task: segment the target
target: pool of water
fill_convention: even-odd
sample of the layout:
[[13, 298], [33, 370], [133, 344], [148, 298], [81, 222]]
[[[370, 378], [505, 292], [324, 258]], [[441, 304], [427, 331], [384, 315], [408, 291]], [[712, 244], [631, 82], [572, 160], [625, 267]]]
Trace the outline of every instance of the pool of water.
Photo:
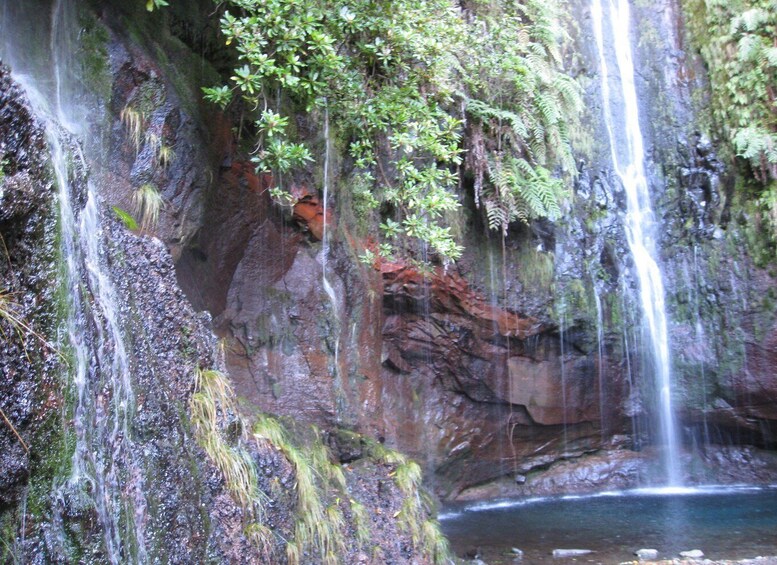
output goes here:
[[[644, 489], [591, 495], [496, 501], [471, 505], [449, 505], [440, 516], [442, 527], [458, 556], [478, 554], [489, 564], [512, 563], [511, 548], [517, 548], [524, 552], [522, 563], [597, 563], [608, 564], [634, 560], [634, 552], [642, 547], [659, 550], [658, 559], [676, 558], [680, 551], [699, 549], [710, 559], [741, 559], [764, 555], [777, 555], [777, 488], [742, 487], [738, 488], [701, 487], [690, 489]], [[588, 549], [594, 553], [573, 558], [553, 558], [553, 549]]]

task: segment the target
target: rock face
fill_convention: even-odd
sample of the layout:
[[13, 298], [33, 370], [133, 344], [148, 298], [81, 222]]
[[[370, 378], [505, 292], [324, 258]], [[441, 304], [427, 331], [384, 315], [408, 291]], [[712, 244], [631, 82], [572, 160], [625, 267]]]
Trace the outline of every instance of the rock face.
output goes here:
[[[456, 267], [423, 269], [410, 262], [361, 263], [357, 258], [370, 244], [334, 181], [327, 211], [313, 181], [293, 185], [294, 209], [284, 209], [269, 198], [274, 179], [256, 173], [231, 130], [233, 118], [201, 104], [199, 86], [220, 80], [212, 65], [229, 68], [230, 62], [200, 59], [212, 37], [184, 7], [171, 7], [168, 18], [154, 19], [117, 1], [104, 3], [97, 16], [90, 13], [84, 37], [100, 38], [102, 95], [92, 100], [99, 123], [92, 138], [104, 143], [92, 162], [91, 178], [99, 188], [107, 246], [103, 260], [120, 294], [122, 328], [129, 341], [138, 409], [131, 430], [135, 444], [122, 457], [136, 462], [129, 492], [150, 510], [144, 532], [160, 559], [181, 562], [232, 561], [249, 554], [257, 563], [268, 557], [246, 537], [246, 510], [231, 497], [221, 474], [192, 439], [187, 412], [197, 368], [225, 368], [247, 414], [259, 409], [324, 428], [339, 462], [351, 464], [347, 477], [351, 496], [372, 510], [372, 536], [388, 548], [381, 558], [352, 549], [348, 561], [401, 562], [424, 559], [390, 517], [400, 510], [403, 495], [387, 477], [398, 465], [372, 459], [348, 429], [407, 453], [420, 462], [431, 486], [440, 497], [543, 493], [629, 487], [650, 480], [649, 450], [637, 451], [651, 440], [649, 367], [641, 362], [636, 287], [622, 225], [624, 194], [606, 162], [608, 148], [596, 146], [582, 158], [568, 214], [561, 222], [514, 226], [505, 242], [489, 236], [473, 210], [459, 217], [468, 251]], [[651, 29], [670, 30], [642, 42], [641, 60], [668, 61], [667, 66], [645, 65], [639, 88], [657, 103], [646, 108], [651, 175], [665, 227], [661, 243], [683, 431], [687, 443], [742, 444], [747, 447], [705, 448], [693, 457], [720, 470], [716, 477], [735, 482], [743, 465], [753, 481], [771, 480], [769, 458], [755, 449], [773, 446], [777, 413], [775, 279], [744, 252], [748, 218], [736, 212], [724, 167], [707, 137], [693, 128], [692, 90], [704, 86], [699, 64], [684, 55], [677, 5], [667, 0], [661, 9], [637, 8]], [[0, 229], [9, 255], [0, 265], [3, 283], [29, 327], [51, 342], [61, 319], [55, 290], [48, 284], [57, 271], [52, 178], [46, 171], [43, 133], [15, 85], [2, 72]], [[27, 486], [35, 494], [65, 472], [39, 463], [57, 454], [36, 451], [41, 444], [55, 445], [66, 462], [72, 449], [56, 418], [67, 404], [60, 378], [66, 363], [26, 327], [18, 332], [4, 318], [0, 365], [6, 378], [0, 385], [0, 406], [10, 423], [0, 422], [0, 510], [8, 524]], [[295, 468], [277, 449], [252, 445], [249, 454], [263, 474], [262, 489], [280, 488], [268, 520], [287, 538], [294, 527]], [[164, 201], [158, 222], [132, 234], [110, 217], [110, 205], [133, 214], [133, 196], [144, 185], [152, 185]], [[100, 551], [99, 529], [93, 509], [70, 510], [62, 525], [84, 551]], [[50, 522], [33, 519], [21, 554], [66, 558]], [[593, 56], [582, 28], [580, 74], [595, 85]], [[300, 118], [298, 126], [314, 143], [322, 136], [316, 124]], [[57, 508], [44, 491], [32, 513]], [[603, 140], [602, 123], [590, 116], [590, 131]], [[93, 397], [105, 406], [112, 393], [101, 391]], [[210, 329], [216, 332], [222, 353], [216, 355]], [[266, 551], [277, 557], [284, 551], [280, 542]], [[692, 479], [708, 480], [698, 465]], [[157, 46], [173, 60], [160, 61]]]
[[[178, 284], [186, 270], [174, 268], [174, 257], [204, 262], [191, 243], [202, 220], [201, 208], [216, 150], [209, 154], [201, 126], [164, 74], [161, 63], [110, 27], [127, 14], [106, 4], [99, 19], [83, 5], [79, 21], [105, 40], [100, 46], [110, 87], [110, 103], [87, 91], [81, 101], [95, 106], [94, 123], [82, 124], [94, 137], [80, 141], [53, 122], [48, 126], [68, 153], [66, 178], [76, 226], [72, 250], [67, 244], [52, 172], [54, 163], [41, 121], [6, 68], [0, 65], [0, 231], [3, 257], [0, 263], [0, 328], [4, 336], [0, 350], [0, 478], [1, 561], [40, 563], [66, 562], [285, 563], [289, 541], [314, 561], [324, 561], [331, 549], [347, 563], [428, 563], [438, 558], [427, 533], [435, 530], [428, 508], [420, 503], [417, 480], [400, 484], [390, 478], [409, 462], [370, 443], [351, 453], [346, 470], [320, 444], [329, 437], [300, 423], [285, 439], [258, 437], [230, 406], [216, 400], [211, 411], [227, 449], [238, 450], [253, 472], [263, 508], [246, 506], [192, 418], [197, 371], [222, 367], [209, 313], [196, 313]], [[151, 182], [167, 202], [159, 223], [131, 232], [115, 217], [107, 204], [130, 209], [135, 189]], [[236, 166], [224, 169], [225, 176], [260, 199], [259, 212], [270, 210], [266, 200], [261, 204], [263, 180]], [[133, 147], [126, 108], [138, 112], [147, 134], [141, 147]], [[162, 142], [173, 146], [176, 156], [165, 168], [151, 151]], [[309, 513], [312, 495], [319, 510], [318, 523], [311, 525]], [[107, 121], [110, 134], [98, 153], [91, 142], [102, 137]], [[208, 306], [229, 300], [213, 291]], [[88, 32], [62, 21], [61, 27], [88, 36]], [[338, 480], [322, 480], [322, 469], [329, 469]], [[308, 493], [299, 492], [300, 477], [307, 477]], [[298, 233], [286, 229], [284, 237], [301, 240]], [[238, 261], [224, 274], [230, 282]], [[226, 246], [221, 265], [232, 261]], [[317, 453], [315, 470], [306, 464]], [[66, 275], [74, 279], [72, 293]], [[241, 239], [230, 243], [240, 250]]]
[[[402, 263], [361, 264], [355, 259], [371, 243], [361, 239], [347, 202], [332, 199], [324, 221], [323, 203], [312, 182], [293, 192], [297, 200], [290, 214], [271, 202], [268, 192], [272, 179], [257, 176], [235, 155], [215, 171], [213, 188], [202, 196], [207, 218], [186, 232], [194, 234], [183, 247], [176, 265], [181, 284], [197, 308], [208, 308], [226, 345], [228, 367], [241, 396], [264, 409], [328, 427], [345, 426], [383, 440], [420, 460], [439, 496], [450, 496], [487, 481], [537, 471], [596, 452], [612, 452], [613, 461], [621, 461], [622, 448], [639, 450], [655, 436], [652, 370], [639, 354], [645, 347], [639, 320], [638, 288], [623, 226], [625, 195], [609, 162], [609, 148], [600, 143], [583, 152], [568, 215], [554, 225], [537, 221], [530, 227], [514, 226], [504, 244], [489, 236], [475, 214], [460, 218], [468, 251], [458, 266], [426, 273]], [[694, 127], [696, 94], [705, 88], [702, 66], [686, 50], [678, 5], [667, 0], [660, 11], [634, 8], [644, 26], [638, 58], [650, 62], [637, 80], [641, 98], [653, 102], [642, 108], [651, 183], [665, 228], [659, 246], [670, 312], [670, 338], [683, 437], [687, 443], [738, 444], [774, 447], [774, 333], [773, 278], [740, 250], [745, 233], [731, 222], [725, 170], [708, 138]], [[579, 29], [580, 68], [571, 69], [597, 85], [591, 30]], [[634, 471], [627, 461], [616, 484], [651, 481], [648, 470]], [[607, 139], [601, 118], [591, 115], [585, 124], [597, 139]], [[603, 472], [599, 481], [581, 471], [579, 486], [592, 489], [609, 481]], [[305, 122], [310, 140], [318, 144], [322, 132]], [[589, 88], [590, 108], [598, 108], [596, 87]], [[326, 252], [322, 243], [325, 220], [330, 238]], [[561, 481], [556, 488], [578, 490], [574, 483]], [[574, 10], [588, 10], [580, 1]]]
[[642, 59], [663, 61], [663, 65], [652, 67], [642, 86], [645, 100], [665, 99], [666, 103], [646, 104], [652, 170], [656, 184], [664, 190], [656, 194], [658, 212], [663, 220], [662, 249], [676, 387], [680, 401], [680, 415], [687, 443], [710, 443], [724, 446], [740, 444], [774, 448], [775, 405], [773, 340], [775, 333], [774, 285], [773, 252], [767, 261], [758, 257], [759, 238], [766, 237], [746, 216], [741, 195], [737, 197], [734, 163], [723, 163], [716, 152], [716, 141], [709, 132], [694, 125], [707, 109], [700, 100], [708, 88], [702, 63], [687, 46], [688, 39], [682, 25], [683, 14], [678, 4], [668, 0], [659, 17], [653, 10], [638, 10], [636, 16], [647, 22], [642, 35], [650, 35], [648, 28], [666, 31], [664, 41], [645, 41]]
[[[560, 450], [590, 450], [599, 446], [598, 428], [600, 408], [595, 363], [574, 351], [562, 353], [558, 333], [539, 321], [490, 304], [471, 290], [459, 276], [439, 270], [427, 278], [408, 266], [385, 265], [381, 267], [384, 280], [383, 371], [385, 418], [387, 436], [420, 460], [431, 461], [437, 476], [437, 487], [442, 494], [498, 477], [518, 467], [530, 470], [534, 464], [544, 465]], [[562, 447], [565, 429], [569, 445]]]
[[10, 77], [9, 69], [0, 63], [0, 214], [0, 235], [2, 239], [0, 270], [0, 331], [3, 337], [0, 349], [0, 409], [2, 413], [0, 425], [0, 506], [19, 504], [30, 474], [31, 457], [30, 446], [48, 441], [50, 419], [55, 418], [60, 403], [56, 393], [59, 384], [57, 377], [64, 365], [50, 344], [55, 328], [55, 287], [49, 284], [57, 268], [52, 260], [54, 241], [54, 212], [51, 205], [54, 194], [52, 180], [45, 168], [43, 127], [33, 117], [31, 109], [21, 89]]

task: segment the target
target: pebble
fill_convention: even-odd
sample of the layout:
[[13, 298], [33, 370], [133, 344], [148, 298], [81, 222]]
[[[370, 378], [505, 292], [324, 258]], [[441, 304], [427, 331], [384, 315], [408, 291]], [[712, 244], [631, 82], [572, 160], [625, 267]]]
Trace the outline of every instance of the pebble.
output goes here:
[[554, 558], [563, 558], [580, 556], [587, 555], [593, 553], [593, 550], [583, 549], [554, 549], [552, 553]]
[[640, 560], [653, 560], [657, 559], [658, 555], [658, 550], [654, 549], [648, 549], [644, 548], [636, 551], [635, 554]]
[[684, 558], [695, 559], [700, 559], [704, 557], [704, 554], [701, 550], [695, 549], [694, 550], [684, 551], [680, 552], [680, 556]]

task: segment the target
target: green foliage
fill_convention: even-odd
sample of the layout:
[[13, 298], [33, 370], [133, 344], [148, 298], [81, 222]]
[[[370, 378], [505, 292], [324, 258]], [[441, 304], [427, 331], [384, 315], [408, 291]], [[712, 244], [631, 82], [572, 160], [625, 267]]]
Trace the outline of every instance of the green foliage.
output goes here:
[[366, 450], [370, 457], [385, 464], [394, 465], [395, 469], [390, 474], [399, 490], [406, 496], [396, 517], [401, 528], [410, 534], [414, 547], [431, 562], [437, 564], [448, 564], [454, 562], [452, 554], [448, 541], [442, 533], [437, 522], [427, 517], [429, 513], [427, 500], [422, 488], [422, 472], [418, 464], [397, 451], [387, 448], [383, 445], [367, 438], [363, 438]]
[[116, 215], [122, 222], [127, 229], [131, 231], [138, 231], [139, 227], [136, 221], [131, 214], [120, 208], [114, 206], [112, 209]]
[[452, 191], [457, 184], [455, 168], [459, 162], [459, 122], [443, 109], [442, 102], [450, 99], [449, 85], [453, 67], [451, 53], [444, 48], [443, 38], [454, 40], [461, 36], [462, 23], [448, 0], [403, 0], [389, 3], [366, 0], [230, 0], [221, 22], [227, 44], [234, 44], [242, 63], [233, 73], [230, 87], [218, 86], [204, 89], [205, 98], [224, 107], [237, 95], [256, 110], [255, 123], [258, 136], [253, 159], [259, 170], [272, 171], [280, 184], [284, 174], [312, 160], [310, 151], [289, 132], [289, 117], [281, 113], [298, 110], [326, 112], [347, 146], [361, 180], [369, 179], [375, 200], [371, 204], [382, 202], [404, 219], [399, 235], [424, 242], [445, 259], [455, 259], [462, 251], [441, 223], [442, 215], [459, 205]]
[[[253, 115], [257, 137], [253, 159], [259, 170], [272, 171], [278, 186], [275, 195], [282, 198], [284, 175], [312, 160], [310, 151], [291, 131], [293, 112], [307, 111], [331, 124], [352, 158], [355, 201], [366, 210], [378, 209], [395, 223], [380, 232], [384, 244], [412, 253], [430, 251], [446, 261], [455, 260], [462, 252], [445, 220], [460, 205], [456, 192], [462, 153], [463, 118], [467, 118], [480, 136], [483, 151], [467, 161], [467, 169], [475, 173], [477, 198], [491, 203], [486, 210], [504, 210], [496, 225], [503, 230], [511, 220], [557, 215], [562, 183], [551, 182], [547, 167], [570, 160], [566, 140], [566, 118], [577, 103], [577, 86], [554, 69], [559, 65], [557, 42], [561, 34], [553, 26], [555, 1], [519, 3], [512, 0], [497, 0], [464, 10], [451, 0], [396, 0], [390, 3], [373, 0], [227, 0], [221, 26], [227, 44], [235, 46], [240, 62], [227, 84], [202, 89], [206, 99], [225, 108], [238, 96]], [[514, 173], [500, 176], [498, 188], [488, 164], [509, 164]]]
[[161, 7], [167, 6], [170, 4], [165, 0], [146, 0], [146, 8], [149, 12]]
[[262, 515], [266, 495], [259, 490], [257, 483], [256, 467], [248, 452], [238, 443], [234, 445], [230, 442], [225, 431], [227, 418], [235, 413], [234, 394], [225, 375], [217, 371], [209, 370], [198, 370], [195, 377], [195, 390], [190, 402], [191, 417], [197, 440], [224, 477], [226, 486], [238, 503], [257, 517]]
[[554, 221], [560, 214], [559, 201], [563, 197], [564, 185], [562, 180], [552, 177], [547, 169], [538, 165], [534, 167], [524, 159], [498, 153], [486, 163], [490, 184], [484, 188], [480, 196], [483, 202], [490, 229], [501, 230], [506, 236], [509, 223], [518, 220], [526, 222], [535, 217], [546, 217]]
[[712, 105], [713, 118], [720, 129], [721, 138], [728, 141], [733, 152], [747, 162], [750, 174], [764, 186], [763, 193], [754, 196], [765, 208], [766, 217], [770, 219], [773, 231], [777, 233], [777, 224], [769, 186], [772, 181], [777, 180], [777, 42], [777, 0], [684, 0], [684, 6], [690, 15], [688, 19], [693, 39], [708, 65], [713, 92]]
[[350, 507], [355, 527], [356, 540], [362, 548], [365, 548], [371, 539], [370, 522], [370, 516], [364, 505], [355, 500], [351, 499], [350, 502]]
[[569, 123], [579, 111], [581, 104], [579, 86], [561, 71], [559, 44], [564, 35], [558, 25], [557, 6], [554, 2], [517, 2], [503, 0], [472, 8], [474, 23], [468, 27], [471, 48], [463, 58], [464, 78], [469, 94], [466, 110], [471, 123], [467, 141], [466, 169], [474, 176], [475, 203], [484, 208], [490, 228], [506, 233], [509, 224], [517, 219], [527, 222], [536, 217], [555, 219], [560, 215], [560, 202], [565, 196], [565, 182], [552, 176], [547, 166], [558, 165], [568, 172], [575, 170], [567, 134]]
[[288, 461], [294, 466], [296, 477], [297, 505], [294, 539], [288, 542], [286, 552], [288, 562], [292, 565], [300, 563], [307, 552], [316, 551], [324, 564], [335, 564], [339, 562], [339, 557], [346, 554], [344, 540], [345, 522], [338, 504], [339, 498], [330, 504], [326, 504], [327, 494], [327, 487], [334, 487], [339, 492], [344, 494], [346, 488], [344, 475], [339, 465], [334, 464], [327, 449], [320, 440], [318, 430], [313, 430], [316, 440], [304, 448], [298, 447], [290, 438], [278, 421], [263, 415], [257, 419], [253, 429], [253, 434], [256, 440], [269, 442], [282, 452]]

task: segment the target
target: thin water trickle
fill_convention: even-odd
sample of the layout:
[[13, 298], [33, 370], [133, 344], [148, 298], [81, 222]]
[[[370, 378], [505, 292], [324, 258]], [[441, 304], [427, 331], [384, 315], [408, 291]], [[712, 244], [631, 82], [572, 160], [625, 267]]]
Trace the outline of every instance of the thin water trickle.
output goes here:
[[[639, 448], [641, 445], [639, 422], [637, 415], [637, 409], [633, 404], [637, 402], [637, 390], [634, 381], [634, 374], [632, 366], [631, 351], [636, 351], [636, 340], [633, 344], [629, 339], [629, 323], [623, 323], [623, 348], [626, 365], [626, 369], [627, 381], [629, 389], [629, 406], [627, 413], [631, 419], [632, 436], [634, 438], [634, 447]], [[623, 312], [627, 312], [627, 306], [625, 282], [621, 294], [621, 308]]]
[[565, 356], [566, 352], [565, 339], [566, 313], [566, 304], [563, 292], [559, 304], [559, 319], [560, 365], [560, 371], [562, 402], [562, 414], [563, 432], [562, 439], [563, 441], [562, 452], [566, 452], [568, 445], [567, 400], [566, 371]]
[[[74, 2], [67, 0], [57, 0], [53, 5], [50, 21], [41, 18], [32, 4], [3, 3], [4, 41], [0, 55], [12, 65], [13, 76], [23, 87], [39, 120], [44, 123], [59, 206], [60, 246], [67, 303], [67, 314], [60, 343], [71, 359], [70, 384], [74, 391], [73, 430], [76, 442], [72, 457], [70, 477], [59, 477], [54, 487], [54, 525], [63, 528], [62, 512], [71, 504], [93, 506], [103, 537], [105, 559], [112, 563], [146, 561], [145, 536], [142, 528], [146, 505], [140, 489], [131, 487], [126, 482], [132, 466], [127, 455], [133, 445], [129, 425], [134, 409], [134, 401], [129, 360], [120, 321], [117, 294], [107, 267], [97, 191], [87, 178], [88, 163], [79, 143], [88, 133], [84, 128], [86, 112], [77, 101], [82, 87], [76, 73], [77, 36], [80, 30]], [[18, 29], [29, 29], [28, 22], [48, 27], [48, 53], [37, 52], [38, 58], [29, 55], [37, 49], [18, 36]], [[78, 205], [85, 200], [83, 210]]]
[[[664, 301], [665, 296], [662, 274], [656, 259], [657, 253], [655, 244], [656, 222], [651, 206], [650, 195], [644, 163], [645, 153], [639, 118], [638, 102], [634, 80], [634, 68], [630, 39], [630, 10], [627, 0], [605, 0], [608, 14], [604, 13], [602, 0], [592, 0], [593, 25], [598, 50], [605, 123], [608, 132], [613, 166], [621, 181], [627, 197], [626, 234], [638, 281], [642, 316], [651, 346], [652, 370], [655, 374], [660, 440], [664, 447], [663, 462], [666, 482], [671, 485], [681, 483], [681, 476], [678, 464], [679, 442], [672, 402], [672, 382], [670, 365], [667, 324]], [[608, 52], [616, 57], [617, 74], [611, 75], [608, 63]], [[620, 96], [612, 97], [610, 80], [620, 85]]]
[[601, 433], [602, 441], [604, 441], [608, 426], [607, 420], [605, 412], [606, 400], [604, 360], [604, 328], [603, 313], [600, 294], [594, 280], [592, 285], [596, 310], [597, 348], [597, 368], [599, 395], [599, 406]]
[[329, 235], [328, 216], [330, 149], [329, 116], [328, 104], [325, 101], [324, 112], [324, 137], [325, 147], [324, 152], [323, 185], [322, 189], [323, 197], [323, 223], [322, 246], [322, 284], [331, 302], [332, 308], [336, 310], [336, 297], [334, 291], [329, 282], [327, 276], [327, 267], [329, 251]]
[[[692, 293], [692, 304], [694, 305], [695, 327], [695, 334], [694, 338], [697, 344], [706, 348], [707, 340], [702, 322], [702, 314], [700, 300], [701, 274], [698, 257], [698, 246], [695, 245], [693, 252], [693, 271], [695, 279], [691, 285], [689, 282], [688, 286]], [[707, 356], [704, 350], [699, 357], [699, 363], [700, 379], [702, 388], [703, 443], [707, 446], [711, 441], [709, 427], [707, 417], [708, 408], [707, 383], [705, 364]]]
[[[334, 328], [332, 335], [334, 351], [334, 371], [333, 376], [336, 382], [335, 393], [337, 395], [336, 402], [338, 402], [343, 390], [340, 367], [340, 335], [341, 311], [337, 295], [329, 280], [328, 271], [328, 262], [330, 251], [330, 239], [328, 215], [328, 206], [330, 182], [331, 150], [331, 141], [329, 113], [329, 108], [325, 98], [324, 103], [324, 160], [322, 189], [323, 197], [323, 219], [321, 260], [322, 268], [322, 286], [328, 298], [333, 312], [332, 321]], [[339, 410], [334, 411], [339, 414]]]

